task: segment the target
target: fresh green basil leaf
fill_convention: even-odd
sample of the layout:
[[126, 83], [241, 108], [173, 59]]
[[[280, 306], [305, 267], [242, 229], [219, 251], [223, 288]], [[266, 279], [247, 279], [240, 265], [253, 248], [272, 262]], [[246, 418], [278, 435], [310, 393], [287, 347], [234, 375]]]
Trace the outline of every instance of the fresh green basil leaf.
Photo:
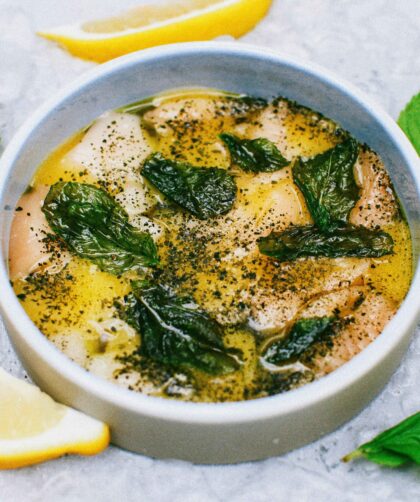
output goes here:
[[121, 317], [141, 334], [141, 342], [140, 353], [145, 356], [161, 363], [177, 367], [192, 367], [207, 373], [216, 375], [234, 372], [240, 368], [239, 352], [225, 348], [223, 342], [223, 331], [221, 326], [189, 299], [178, 297], [161, 285], [153, 285], [143, 282], [133, 282], [133, 292], [126, 297], [124, 304], [116, 305]]
[[226, 170], [213, 167], [205, 168], [197, 167], [187, 164], [166, 159], [158, 152], [148, 157], [143, 166], [141, 174], [152, 184], [169, 199], [198, 218], [203, 220], [225, 214], [231, 210], [235, 201], [237, 189], [234, 179]]
[[128, 216], [124, 209], [105, 191], [92, 185], [73, 182], [62, 182], [52, 185], [45, 199], [42, 210], [51, 228], [59, 237], [63, 239], [71, 251], [81, 257], [92, 261], [103, 271], [118, 275], [130, 270], [136, 270], [149, 266], [154, 266], [158, 264], [158, 259], [156, 246], [151, 236], [147, 233], [139, 231], [129, 223]]
[[255, 173], [262, 172], [273, 172], [281, 169], [290, 164], [289, 161], [284, 158], [274, 143], [264, 138], [255, 139], [253, 140], [241, 139], [232, 134], [224, 133], [219, 136], [229, 149], [233, 162], [238, 165], [246, 172], [251, 172]]
[[350, 226], [336, 229], [332, 232], [326, 233], [321, 231], [315, 226], [309, 225], [307, 226], [294, 226], [281, 233], [272, 232], [269, 236], [259, 239], [258, 243], [260, 252], [281, 262], [294, 260], [301, 257], [327, 257], [331, 258], [346, 257], [379, 257], [393, 253], [393, 238], [387, 233], [380, 230], [373, 230], [363, 227]]
[[336, 318], [330, 317], [313, 317], [299, 320], [294, 324], [286, 338], [276, 342], [270, 345], [263, 355], [264, 361], [273, 364], [280, 364], [299, 357], [315, 343], [324, 340], [332, 335], [332, 325]]
[[420, 92], [412, 98], [400, 115], [398, 121], [399, 124], [415, 148], [418, 154], [420, 155]]
[[369, 460], [379, 464], [391, 467], [397, 467], [412, 462], [420, 465], [420, 411], [403, 421], [397, 425], [383, 432], [370, 441], [362, 445], [352, 453], [343, 458], [344, 461], [349, 461], [359, 457], [363, 457]]
[[350, 213], [359, 198], [359, 188], [355, 181], [353, 169], [357, 159], [359, 150], [358, 143], [351, 137], [333, 148], [306, 161], [299, 159], [293, 167], [293, 177], [295, 182], [304, 195], [309, 210], [316, 225], [323, 231], [330, 231], [346, 224]]

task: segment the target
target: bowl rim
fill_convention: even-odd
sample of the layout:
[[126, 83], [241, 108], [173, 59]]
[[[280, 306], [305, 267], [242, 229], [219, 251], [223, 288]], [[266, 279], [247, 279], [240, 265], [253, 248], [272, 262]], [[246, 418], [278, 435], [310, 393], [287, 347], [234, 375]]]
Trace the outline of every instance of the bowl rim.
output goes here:
[[[72, 383], [98, 398], [137, 414], [177, 422], [200, 424], [235, 423], [245, 423], [293, 413], [327, 399], [345, 390], [366, 375], [393, 351], [420, 317], [420, 304], [414, 291], [420, 291], [420, 266], [415, 272], [408, 294], [395, 315], [387, 325], [382, 333], [360, 353], [332, 373], [302, 387], [282, 394], [246, 401], [222, 403], [195, 403], [150, 396], [128, 390], [90, 373], [72, 361], [50, 342], [33, 323], [20, 304], [10, 284], [4, 256], [0, 248], [0, 312], [8, 325], [12, 326], [45, 363]], [[373, 101], [357, 88], [323, 67], [283, 53], [252, 45], [234, 42], [192, 42], [162, 46], [140, 51], [118, 58], [87, 71], [48, 100], [23, 124], [8, 145], [0, 160], [0, 201], [4, 199], [5, 188], [13, 170], [14, 163], [22, 147], [46, 116], [53, 112], [66, 99], [102, 78], [126, 68], [143, 64], [151, 60], [173, 56], [204, 55], [247, 56], [251, 58], [260, 58], [291, 67], [336, 88], [363, 106], [394, 140], [414, 179], [417, 196], [420, 200], [420, 162], [415, 150], [395, 121]]]

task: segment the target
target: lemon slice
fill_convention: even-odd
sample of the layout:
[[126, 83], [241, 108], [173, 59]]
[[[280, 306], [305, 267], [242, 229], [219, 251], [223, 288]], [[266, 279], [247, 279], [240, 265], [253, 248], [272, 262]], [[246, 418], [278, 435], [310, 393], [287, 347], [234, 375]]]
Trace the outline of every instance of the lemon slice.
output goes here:
[[86, 455], [94, 455], [106, 448], [109, 443], [109, 427], [101, 422], [56, 402], [38, 388], [12, 376], [0, 369], [0, 469], [9, 469], [21, 467], [59, 457], [67, 453], [72, 453]]
[[79, 24], [65, 26], [39, 33], [43, 37], [58, 42], [74, 55], [85, 59], [101, 62], [141, 49], [170, 43], [209, 40], [222, 35], [241, 36], [254, 27], [266, 14], [273, 0], [166, 0], [166, 2], [155, 2], [138, 7], [116, 17]]

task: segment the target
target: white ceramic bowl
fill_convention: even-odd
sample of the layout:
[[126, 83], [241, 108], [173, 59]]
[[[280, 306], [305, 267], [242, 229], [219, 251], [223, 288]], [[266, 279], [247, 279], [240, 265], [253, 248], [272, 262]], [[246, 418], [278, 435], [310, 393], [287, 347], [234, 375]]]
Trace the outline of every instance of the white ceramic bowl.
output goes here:
[[[97, 67], [72, 84], [42, 107], [20, 130], [3, 155], [0, 167], [0, 234], [2, 242], [0, 253], [0, 308], [12, 342], [24, 366], [34, 381], [57, 400], [77, 408], [110, 424], [114, 444], [151, 456], [178, 458], [203, 463], [228, 463], [274, 456], [309, 442], [334, 429], [358, 412], [376, 395], [397, 367], [406, 349], [420, 311], [418, 259], [420, 232], [420, 169], [418, 156], [394, 121], [361, 93], [324, 69], [264, 50], [243, 45], [224, 43], [195, 43], [161, 47], [136, 53]], [[89, 373], [71, 361], [50, 343], [33, 324], [20, 305], [9, 283], [6, 264], [10, 225], [15, 205], [39, 164], [53, 148], [104, 112], [171, 88], [205, 86], [270, 98], [282, 95], [321, 112], [339, 123], [360, 141], [367, 143], [382, 156], [404, 208], [412, 231], [416, 270], [411, 289], [396, 315], [377, 339], [359, 355], [328, 376], [301, 388], [281, 395], [245, 402], [213, 404], [186, 403], [150, 397], [122, 389]]]

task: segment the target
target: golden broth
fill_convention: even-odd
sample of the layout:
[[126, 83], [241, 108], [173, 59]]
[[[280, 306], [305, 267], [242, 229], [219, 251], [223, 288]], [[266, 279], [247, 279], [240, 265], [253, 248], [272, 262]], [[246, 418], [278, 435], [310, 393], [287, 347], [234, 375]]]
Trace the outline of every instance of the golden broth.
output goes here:
[[[142, 336], [116, 316], [114, 302], [129, 292], [132, 272], [117, 276], [103, 272], [86, 260], [60, 252], [49, 256], [49, 265], [36, 263], [33, 268], [12, 278], [14, 287], [27, 313], [44, 334], [74, 360], [89, 370], [128, 388], [154, 395], [197, 401], [223, 401], [249, 399], [277, 393], [304, 384], [333, 370], [358, 352], [380, 333], [407, 293], [412, 273], [410, 232], [406, 223], [399, 215], [397, 201], [391, 198], [387, 212], [394, 214], [380, 226], [394, 238], [394, 254], [378, 258], [303, 259], [281, 264], [257, 251], [256, 240], [273, 230], [282, 231], [290, 225], [308, 224], [312, 221], [302, 194], [293, 181], [290, 167], [271, 173], [250, 174], [233, 167], [238, 193], [234, 208], [226, 215], [203, 222], [164, 203], [164, 197], [148, 184], [138, 182], [141, 160], [152, 151], [199, 166], [230, 168], [230, 157], [218, 134], [228, 131], [249, 138], [265, 137], [273, 141], [287, 159], [293, 161], [297, 156], [311, 157], [332, 148], [340, 141], [340, 130], [335, 124], [316, 113], [282, 99], [261, 109], [233, 110], [231, 97], [214, 91], [196, 90], [164, 95], [148, 102], [138, 115], [107, 114], [88, 130], [77, 134], [53, 152], [38, 169], [31, 183], [31, 193], [62, 180], [95, 184], [108, 190], [128, 212], [134, 225], [140, 226], [152, 222], [161, 262], [160, 280], [179, 293], [187, 294], [225, 328], [224, 345], [243, 351], [243, 366], [229, 375], [212, 376], [200, 371], [175, 369], [149, 361], [136, 353]], [[305, 309], [315, 309], [318, 300], [342, 293], [347, 288], [365, 294], [364, 309], [375, 317], [362, 325], [364, 312], [357, 310], [351, 329], [360, 328], [362, 343], [351, 333], [337, 336], [313, 356], [313, 360], [300, 360], [281, 368], [268, 368], [259, 362], [260, 349], [277, 336]], [[23, 197], [14, 225], [19, 230], [23, 213], [30, 214]], [[11, 258], [17, 253], [11, 241]], [[53, 270], [50, 262], [58, 262]], [[118, 165], [124, 166], [120, 174]]]

